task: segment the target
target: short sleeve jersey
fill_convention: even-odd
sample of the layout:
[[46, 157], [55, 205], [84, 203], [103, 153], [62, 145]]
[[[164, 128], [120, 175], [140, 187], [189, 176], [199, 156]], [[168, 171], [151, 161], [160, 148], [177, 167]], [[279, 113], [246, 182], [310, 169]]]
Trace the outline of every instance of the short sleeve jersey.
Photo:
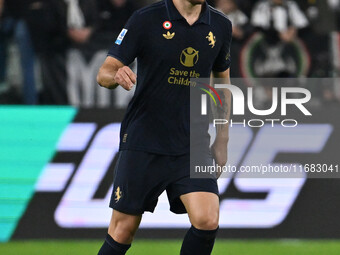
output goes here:
[[230, 49], [232, 28], [231, 23], [226, 16], [205, 3], [199, 18], [193, 25], [189, 25], [176, 8], [171, 0], [164, 0], [139, 10], [134, 13], [122, 30], [108, 54], [126, 65], [131, 64], [137, 57], [137, 82], [135, 94], [129, 104], [121, 127], [120, 142], [120, 150], [138, 150], [167, 155], [180, 155], [190, 153], [190, 78], [209, 78], [212, 71], [222, 72], [228, 69], [230, 65]]

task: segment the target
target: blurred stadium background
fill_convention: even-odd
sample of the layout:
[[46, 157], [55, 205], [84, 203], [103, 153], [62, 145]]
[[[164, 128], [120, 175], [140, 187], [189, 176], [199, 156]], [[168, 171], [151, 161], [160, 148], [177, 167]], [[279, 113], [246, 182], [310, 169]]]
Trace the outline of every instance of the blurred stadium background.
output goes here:
[[[95, 0], [0, 0], [0, 250], [0, 254], [96, 254], [105, 235], [110, 216], [108, 205], [118, 144], [119, 124], [132, 94], [120, 89], [109, 91], [96, 85], [96, 74], [110, 47], [133, 11], [154, 1]], [[340, 0], [298, 0], [294, 1], [276, 0], [210, 0], [209, 3], [225, 13], [233, 21], [233, 35], [231, 76], [249, 79], [274, 77], [285, 78], [314, 78], [300, 85], [309, 89], [313, 96], [310, 106], [313, 110], [313, 117], [302, 119], [303, 124], [295, 136], [282, 136], [282, 129], [275, 128], [269, 134], [251, 129], [233, 129], [230, 143], [233, 150], [230, 160], [235, 166], [259, 156], [266, 163], [290, 163], [309, 164], [314, 163], [339, 164], [340, 120], [340, 87], [338, 78], [340, 73]], [[268, 181], [257, 179], [250, 183], [235, 177], [218, 180], [221, 196], [221, 223], [219, 237], [214, 254], [262, 254], [340, 254], [340, 179], [309, 179], [304, 176], [298, 179]], [[162, 194], [155, 215], [146, 214], [130, 254], [177, 254], [188, 223], [186, 215], [178, 216], [169, 213], [166, 197]], [[267, 86], [258, 88], [257, 102], [264, 107], [271, 101], [271, 88]], [[277, 139], [280, 146], [264, 148]]]

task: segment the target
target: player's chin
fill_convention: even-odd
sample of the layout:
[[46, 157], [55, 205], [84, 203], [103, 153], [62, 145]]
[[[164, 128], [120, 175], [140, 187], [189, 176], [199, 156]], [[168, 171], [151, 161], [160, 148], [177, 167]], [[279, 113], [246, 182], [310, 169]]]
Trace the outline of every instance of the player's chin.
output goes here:
[[189, 0], [189, 2], [193, 5], [204, 4], [205, 2], [205, 0]]

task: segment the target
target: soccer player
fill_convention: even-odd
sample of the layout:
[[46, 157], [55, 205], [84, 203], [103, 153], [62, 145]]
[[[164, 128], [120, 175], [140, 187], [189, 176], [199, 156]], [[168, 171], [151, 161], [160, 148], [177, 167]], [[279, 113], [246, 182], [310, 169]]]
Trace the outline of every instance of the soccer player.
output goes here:
[[[145, 211], [153, 212], [160, 194], [166, 190], [171, 211], [175, 213], [187, 213], [192, 225], [185, 236], [181, 249], [181, 255], [206, 255], [211, 254], [218, 228], [219, 212], [219, 202], [217, 182], [216, 178], [190, 178], [190, 82], [190, 78], [209, 78], [212, 72], [214, 77], [223, 78], [229, 84], [230, 49], [231, 39], [231, 22], [221, 13], [212, 8], [203, 0], [164, 0], [139, 10], [133, 14], [116, 40], [98, 74], [97, 81], [103, 87], [114, 90], [118, 85], [129, 91], [137, 83], [135, 93], [129, 105], [121, 127], [119, 155], [114, 174], [114, 186], [110, 204], [113, 211], [106, 239], [99, 252], [100, 255], [123, 255], [130, 247], [135, 233], [141, 221], [142, 215]], [[211, 148], [211, 153], [218, 165], [223, 166], [227, 161], [228, 125], [223, 125], [217, 129], [216, 138]], [[230, 110], [230, 95], [225, 91], [222, 97], [224, 101], [223, 119], [229, 118]], [[137, 76], [128, 66], [137, 57]]]

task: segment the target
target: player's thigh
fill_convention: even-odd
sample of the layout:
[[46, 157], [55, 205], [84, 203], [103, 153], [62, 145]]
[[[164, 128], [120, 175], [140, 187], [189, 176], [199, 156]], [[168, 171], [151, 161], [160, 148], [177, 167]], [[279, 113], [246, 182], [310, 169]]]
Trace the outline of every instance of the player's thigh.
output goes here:
[[131, 243], [141, 221], [142, 215], [132, 215], [123, 213], [116, 210], [113, 210], [109, 227], [108, 232], [113, 239], [120, 243], [127, 243], [127, 244]]
[[206, 230], [213, 230], [218, 227], [219, 215], [219, 198], [216, 194], [208, 192], [193, 192], [189, 193], [179, 196], [186, 209], [191, 223], [195, 228]]

